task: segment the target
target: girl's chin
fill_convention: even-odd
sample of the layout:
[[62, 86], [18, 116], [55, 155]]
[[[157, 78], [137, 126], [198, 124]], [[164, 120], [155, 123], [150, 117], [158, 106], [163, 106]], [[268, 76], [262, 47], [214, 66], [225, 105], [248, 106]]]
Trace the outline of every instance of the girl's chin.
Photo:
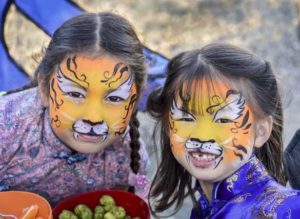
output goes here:
[[80, 153], [90, 154], [94, 154], [99, 152], [106, 148], [107, 146], [111, 145], [111, 142], [107, 141], [105, 141], [101, 143], [84, 142], [78, 141], [73, 141], [72, 144], [69, 145], [72, 149]]
[[219, 174], [215, 174], [210, 173], [206, 174], [195, 174], [194, 177], [200, 182], [208, 183], [209, 184], [214, 184], [212, 183], [218, 182], [226, 178], [225, 176], [220, 176]]
[[107, 145], [95, 146], [80, 145], [76, 145], [76, 147], [73, 147], [71, 148], [80, 153], [89, 154], [94, 154], [99, 152], [103, 150], [106, 146]]

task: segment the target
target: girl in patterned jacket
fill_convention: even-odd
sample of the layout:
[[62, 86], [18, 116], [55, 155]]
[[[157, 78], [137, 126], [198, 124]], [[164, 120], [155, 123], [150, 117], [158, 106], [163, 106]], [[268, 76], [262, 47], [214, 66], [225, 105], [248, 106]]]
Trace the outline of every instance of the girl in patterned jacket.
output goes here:
[[143, 47], [131, 25], [123, 17], [110, 13], [85, 13], [69, 20], [56, 30], [36, 71], [35, 78], [30, 85], [18, 91], [10, 92], [0, 98], [0, 190], [24, 190], [40, 194], [46, 198], [53, 205], [65, 198], [78, 193], [97, 189], [124, 188], [136, 193], [145, 198], [147, 195], [148, 181], [146, 175], [146, 168], [148, 159], [144, 143], [140, 140], [138, 129], [139, 123], [136, 117], [136, 105], [141, 93], [145, 77]]
[[201, 49], [184, 52], [173, 58], [168, 65], [167, 78], [163, 88], [155, 91], [151, 94], [148, 105], [149, 110], [153, 116], [157, 118], [161, 128], [161, 161], [150, 190], [152, 213], [157, 215], [175, 204], [175, 210], [179, 209], [184, 199], [189, 194], [192, 198], [194, 205], [190, 218], [229, 218], [299, 218], [300, 210], [300, 191], [289, 189], [283, 186], [286, 182], [282, 162], [282, 113], [281, 102], [276, 79], [271, 69], [270, 64], [250, 52], [225, 44], [212, 44]]

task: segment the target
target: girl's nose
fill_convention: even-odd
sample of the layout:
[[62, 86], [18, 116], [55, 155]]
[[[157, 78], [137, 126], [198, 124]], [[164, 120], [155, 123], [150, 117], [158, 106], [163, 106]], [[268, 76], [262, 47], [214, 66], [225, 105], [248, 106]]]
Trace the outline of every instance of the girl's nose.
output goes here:
[[88, 103], [85, 109], [84, 115], [85, 115], [83, 119], [86, 120], [90, 121], [92, 123], [96, 124], [102, 122], [103, 122], [103, 107], [101, 105], [100, 101], [90, 101], [92, 102]]
[[192, 136], [200, 140], [202, 141], [200, 142], [210, 142], [212, 143], [216, 141], [216, 137], [214, 129], [211, 124], [206, 123], [204, 122], [200, 122], [198, 126], [195, 128], [191, 134], [191, 136]]
[[104, 121], [94, 122], [87, 120], [83, 119], [83, 122], [90, 124], [92, 126], [100, 125], [103, 124]]

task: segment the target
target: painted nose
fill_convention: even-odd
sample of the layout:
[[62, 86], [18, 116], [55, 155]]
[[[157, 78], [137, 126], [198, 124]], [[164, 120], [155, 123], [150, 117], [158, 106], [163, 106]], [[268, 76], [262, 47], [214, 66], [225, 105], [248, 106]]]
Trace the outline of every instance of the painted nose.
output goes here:
[[204, 143], [215, 143], [215, 140], [213, 139], [211, 139], [204, 141], [198, 138], [191, 138], [192, 141], [198, 142], [203, 144]]
[[104, 121], [103, 120], [98, 122], [93, 122], [89, 120], [81, 120], [84, 122], [92, 126], [100, 125], [103, 124]]
[[101, 105], [100, 101], [94, 101], [94, 102], [89, 104], [86, 108], [85, 111], [85, 115], [83, 119], [83, 120], [88, 121], [93, 124], [97, 124], [103, 122], [104, 118], [103, 117], [103, 107]]
[[210, 121], [205, 120], [200, 122], [196, 125], [198, 126], [194, 128], [191, 134], [191, 138], [194, 138], [199, 140], [203, 143], [214, 143], [216, 142], [215, 138], [216, 136], [215, 129], [210, 125]]

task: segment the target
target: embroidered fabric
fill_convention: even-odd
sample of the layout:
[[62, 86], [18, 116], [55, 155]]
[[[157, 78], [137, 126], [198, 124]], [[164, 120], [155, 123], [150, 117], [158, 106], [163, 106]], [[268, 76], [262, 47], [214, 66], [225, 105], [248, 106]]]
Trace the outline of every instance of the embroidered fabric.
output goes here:
[[132, 172], [130, 172], [129, 175], [128, 181], [130, 186], [134, 186], [135, 188], [135, 192], [147, 202], [149, 192], [150, 188], [150, 182], [146, 175], [142, 174], [135, 174]]
[[[245, 164], [236, 172], [229, 177], [220, 182], [213, 183], [213, 194], [211, 203], [210, 204], [199, 186], [199, 184], [197, 189], [200, 195], [198, 202], [202, 212], [201, 218], [212, 218], [210, 219], [221, 218], [227, 219], [236, 218], [250, 219], [255, 218], [298, 218], [300, 213], [300, 191], [289, 189], [280, 185], [271, 177], [268, 174], [261, 162], [253, 155], [249, 161]], [[193, 219], [199, 218], [195, 209], [193, 209], [190, 218]]]

